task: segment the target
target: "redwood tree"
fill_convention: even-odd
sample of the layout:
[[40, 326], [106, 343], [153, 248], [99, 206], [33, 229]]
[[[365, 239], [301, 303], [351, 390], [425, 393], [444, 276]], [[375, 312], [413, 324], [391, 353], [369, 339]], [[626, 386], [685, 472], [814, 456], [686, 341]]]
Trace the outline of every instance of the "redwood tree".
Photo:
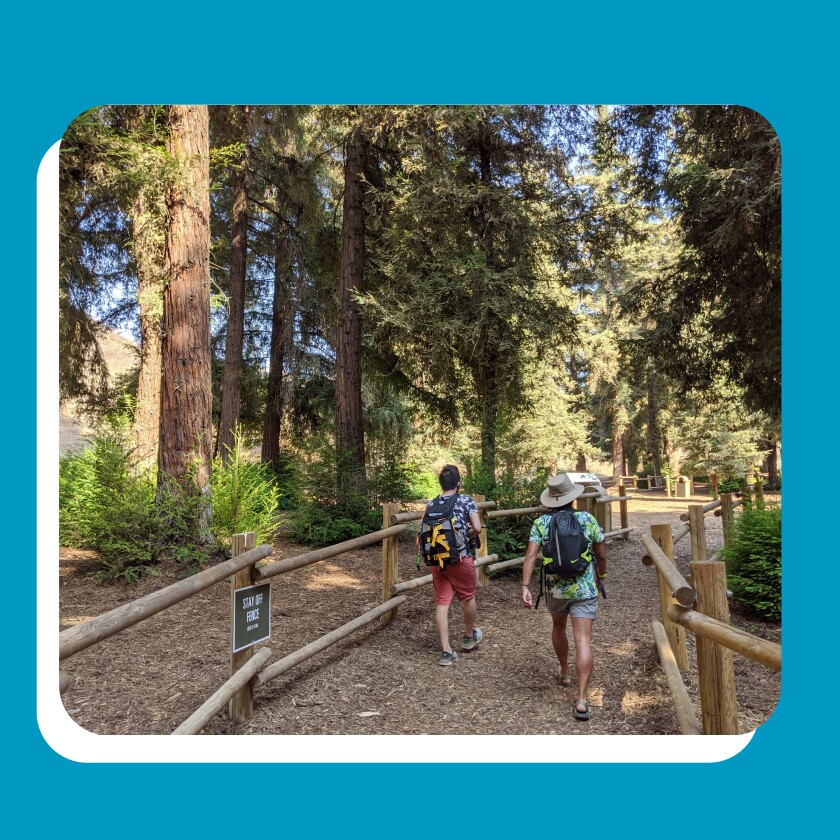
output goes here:
[[229, 306], [226, 334], [225, 357], [220, 414], [216, 450], [223, 462], [227, 463], [234, 444], [234, 434], [240, 411], [243, 352], [248, 206], [248, 187], [250, 174], [248, 117], [250, 113], [249, 106], [234, 111], [230, 117], [230, 123], [240, 122], [236, 117], [241, 117], [242, 126], [241, 131], [244, 147], [234, 178], [231, 218], [231, 248]]
[[174, 484], [184, 496], [199, 494], [202, 500], [197, 525], [198, 537], [210, 541], [211, 397], [211, 364], [209, 310], [210, 285], [209, 172], [209, 123], [207, 106], [169, 106], [168, 113], [170, 132], [166, 148], [180, 169], [167, 197], [168, 221], [166, 230], [165, 259], [166, 284], [163, 305], [162, 373], [158, 487]]
[[360, 308], [354, 297], [355, 292], [362, 292], [364, 287], [365, 231], [365, 194], [364, 163], [366, 152], [366, 145], [361, 127], [356, 127], [350, 133], [346, 145], [342, 240], [339, 286], [339, 308], [336, 351], [336, 445], [338, 465], [338, 501], [345, 508], [353, 496], [363, 495], [365, 488], [365, 458], [361, 385], [361, 343], [362, 325]]

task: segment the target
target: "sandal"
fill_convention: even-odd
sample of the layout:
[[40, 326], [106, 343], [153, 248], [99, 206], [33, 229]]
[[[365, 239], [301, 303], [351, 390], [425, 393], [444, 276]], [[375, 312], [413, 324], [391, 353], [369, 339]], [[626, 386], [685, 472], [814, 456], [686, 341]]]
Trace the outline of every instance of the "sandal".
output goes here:
[[571, 676], [563, 677], [562, 673], [558, 673], [558, 680], [561, 686], [568, 687], [572, 685], [572, 680]]
[[590, 719], [591, 713], [590, 707], [587, 701], [582, 701], [582, 703], [585, 707], [585, 711], [578, 710], [580, 702], [573, 704], [573, 715], [577, 720], [586, 721]]

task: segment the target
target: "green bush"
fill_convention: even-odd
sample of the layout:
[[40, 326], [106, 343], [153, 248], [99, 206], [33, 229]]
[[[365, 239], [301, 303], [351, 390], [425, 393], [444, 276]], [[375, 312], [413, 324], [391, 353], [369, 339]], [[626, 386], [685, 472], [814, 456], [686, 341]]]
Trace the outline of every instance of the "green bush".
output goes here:
[[[188, 574], [206, 561], [215, 546], [202, 544], [195, 528], [204, 502], [197, 493], [183, 493], [177, 485], [158, 487], [155, 470], [140, 471], [133, 467], [131, 454], [130, 425], [127, 419], [116, 418], [93, 438], [88, 448], [61, 458], [59, 464], [59, 537], [61, 545], [94, 550], [99, 554], [100, 566], [94, 574], [99, 579], [134, 582], [146, 574], [158, 574], [157, 567], [163, 561], [172, 560], [184, 566]], [[272, 542], [277, 532], [277, 510], [280, 493], [271, 471], [262, 465], [246, 462], [238, 438], [233, 457], [226, 467], [219, 458], [214, 461], [211, 483], [212, 516], [211, 529], [215, 541], [223, 548], [229, 546], [232, 533], [255, 530], [258, 542]]]
[[729, 545], [724, 548], [722, 554], [727, 566], [727, 582], [734, 598], [748, 610], [766, 619], [777, 621], [781, 619], [781, 510], [773, 505], [762, 508], [744, 507], [740, 516], [733, 522]]
[[232, 535], [236, 533], [255, 532], [257, 544], [273, 543], [277, 535], [279, 524], [277, 516], [281, 494], [274, 472], [268, 465], [248, 461], [244, 454], [241, 436], [238, 432], [227, 464], [218, 456], [213, 460], [212, 479], [212, 531], [217, 544], [224, 549], [229, 549]]
[[718, 493], [725, 493], [740, 492], [743, 485], [743, 479], [728, 477], [719, 480], [718, 485]]
[[291, 513], [283, 526], [283, 532], [290, 540], [309, 546], [327, 546], [382, 529], [382, 514], [380, 509], [368, 509], [365, 513], [355, 514], [352, 518], [344, 513], [336, 506], [309, 502], [300, 506], [297, 511]]

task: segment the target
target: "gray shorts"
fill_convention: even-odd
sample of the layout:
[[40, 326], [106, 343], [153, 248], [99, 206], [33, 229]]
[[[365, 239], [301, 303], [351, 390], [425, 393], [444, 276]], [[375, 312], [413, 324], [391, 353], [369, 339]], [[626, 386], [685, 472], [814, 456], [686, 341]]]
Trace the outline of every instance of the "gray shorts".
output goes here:
[[546, 597], [546, 604], [548, 609], [551, 614], [556, 615], [568, 614], [573, 617], [586, 618], [593, 620], [596, 618], [598, 607], [598, 597], [586, 599], [554, 599], [549, 592]]

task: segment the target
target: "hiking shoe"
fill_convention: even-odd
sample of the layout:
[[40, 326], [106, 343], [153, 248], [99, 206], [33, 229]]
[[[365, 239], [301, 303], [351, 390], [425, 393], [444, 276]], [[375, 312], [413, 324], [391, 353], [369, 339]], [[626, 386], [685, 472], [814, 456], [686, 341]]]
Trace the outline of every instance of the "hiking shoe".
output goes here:
[[448, 666], [452, 664], [458, 657], [457, 653], [453, 651], [446, 652], [446, 651], [442, 653], [439, 662], [439, 666]]
[[462, 642], [462, 650], [469, 651], [476, 647], [482, 640], [483, 636], [482, 631], [477, 627], [475, 627], [471, 636], [464, 636]]

